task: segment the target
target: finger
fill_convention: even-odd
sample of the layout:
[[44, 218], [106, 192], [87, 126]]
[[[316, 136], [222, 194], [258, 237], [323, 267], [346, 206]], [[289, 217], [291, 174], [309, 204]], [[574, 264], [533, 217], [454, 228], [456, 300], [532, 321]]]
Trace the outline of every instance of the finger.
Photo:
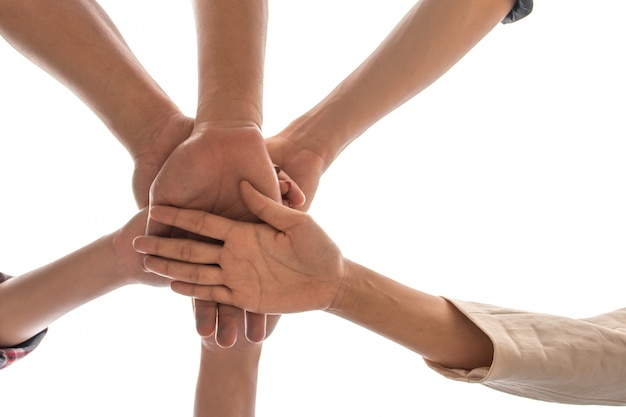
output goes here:
[[196, 321], [196, 329], [199, 335], [205, 338], [214, 334], [217, 324], [217, 303], [192, 298], [192, 303]]
[[247, 340], [253, 343], [257, 343], [261, 342], [265, 339], [266, 333], [266, 315], [262, 314], [258, 314], [246, 311], [245, 318], [245, 333]]
[[265, 337], [266, 339], [271, 335], [275, 328], [281, 316], [279, 315], [267, 315], [266, 318], [266, 333]]
[[181, 295], [187, 296], [206, 303], [213, 303], [217, 307], [217, 303], [222, 304], [233, 305], [233, 300], [232, 293], [230, 289], [224, 286], [209, 286], [197, 285], [179, 281], [172, 281], [170, 286], [173, 291]]
[[143, 260], [144, 269], [148, 271], [170, 279], [201, 285], [224, 285], [220, 266], [213, 265], [191, 264], [183, 262], [175, 261], [148, 255]]
[[170, 236], [172, 230], [171, 226], [161, 223], [160, 223], [149, 217], [148, 218], [146, 228], [146, 234], [154, 236]]
[[294, 181], [283, 172], [279, 176], [279, 185], [281, 193], [283, 200], [288, 200], [292, 203], [292, 207], [300, 207], [304, 205], [306, 201], [306, 196], [302, 190], [295, 181]]
[[246, 181], [242, 181], [240, 185], [241, 193], [243, 199], [246, 205], [251, 212], [260, 219], [278, 230], [285, 230], [297, 223], [297, 220], [302, 213], [284, 206], [265, 196], [255, 189], [251, 184]]
[[218, 307], [218, 316], [216, 334], [216, 341], [219, 346], [226, 348], [232, 347], [237, 342], [240, 325], [242, 326], [244, 318], [243, 311], [233, 306], [220, 304]]
[[167, 206], [153, 206], [150, 211], [150, 217], [157, 222], [185, 230], [200, 235], [214, 239], [223, 240], [227, 233], [233, 226], [237, 222], [223, 217], [199, 210], [184, 209]]
[[172, 227], [166, 224], [160, 223], [156, 221], [150, 217], [150, 212], [153, 206], [150, 206], [146, 226], [146, 232], [145, 230], [146, 235], [161, 236], [170, 236], [172, 229]]
[[279, 186], [281, 194], [284, 200], [285, 199], [290, 190], [292, 185], [289, 181], [285, 180], [280, 180], [279, 182]]
[[133, 241], [133, 246], [136, 251], [146, 254], [182, 261], [201, 264], [217, 264], [219, 260], [222, 249], [221, 245], [207, 243], [189, 239], [162, 238], [150, 236], [138, 236]]

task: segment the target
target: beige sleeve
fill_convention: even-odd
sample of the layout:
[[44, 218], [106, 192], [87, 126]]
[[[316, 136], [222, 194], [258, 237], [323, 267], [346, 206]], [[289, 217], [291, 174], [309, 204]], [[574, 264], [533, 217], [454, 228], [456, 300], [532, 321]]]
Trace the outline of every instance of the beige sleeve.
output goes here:
[[431, 368], [448, 378], [460, 381], [480, 383], [491, 388], [519, 396], [546, 401], [575, 404], [626, 405], [626, 308], [586, 319], [574, 319], [551, 315], [534, 313], [463, 301], [450, 300], [454, 305], [489, 336], [494, 345], [494, 358], [491, 367], [479, 368], [470, 370], [451, 369], [426, 361]]

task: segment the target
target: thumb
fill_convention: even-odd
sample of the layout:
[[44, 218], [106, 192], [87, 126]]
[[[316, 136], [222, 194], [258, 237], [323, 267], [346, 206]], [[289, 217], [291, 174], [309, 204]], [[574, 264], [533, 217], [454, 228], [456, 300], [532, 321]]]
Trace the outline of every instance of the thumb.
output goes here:
[[279, 203], [264, 195], [257, 190], [248, 182], [244, 180], [240, 184], [240, 191], [244, 202], [250, 211], [254, 215], [264, 222], [280, 231], [287, 230], [297, 222], [297, 216], [302, 213], [287, 207]]

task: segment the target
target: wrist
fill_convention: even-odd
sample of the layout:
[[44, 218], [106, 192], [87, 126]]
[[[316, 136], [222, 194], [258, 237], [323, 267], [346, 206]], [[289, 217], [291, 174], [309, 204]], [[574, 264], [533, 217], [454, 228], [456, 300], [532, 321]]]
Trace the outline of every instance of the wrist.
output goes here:
[[351, 311], [354, 304], [357, 303], [360, 296], [359, 291], [359, 286], [362, 285], [362, 280], [357, 271], [360, 266], [352, 261], [345, 259], [344, 260], [343, 276], [339, 280], [339, 284], [333, 299], [325, 311], [341, 316], [345, 312]]
[[323, 162], [323, 170], [326, 171], [342, 151], [353, 139], [350, 134], [348, 129], [341, 119], [336, 116], [328, 106], [317, 106], [296, 119], [292, 122], [281, 132], [280, 136], [286, 137], [296, 148], [310, 151], [319, 156]]
[[224, 128], [249, 127], [257, 127], [260, 131], [263, 121], [263, 114], [261, 106], [257, 105], [255, 99], [235, 99], [231, 98], [227, 99], [217, 99], [214, 95], [212, 100], [208, 101], [207, 100], [201, 101], [198, 107], [196, 115], [196, 124], [202, 126], [210, 126]]
[[113, 126], [110, 129], [126, 149], [135, 162], [143, 158], [159, 155], [164, 161], [179, 143], [188, 137], [192, 130], [195, 121], [180, 112], [176, 107], [164, 107], [152, 110], [145, 108], [141, 119], [133, 118], [123, 125]]
[[205, 338], [201, 338], [201, 347], [203, 354], [207, 354], [215, 358], [219, 358], [220, 361], [225, 362], [232, 360], [238, 362], [245, 362], [249, 364], [258, 363], [262, 350], [262, 343], [252, 343], [245, 340], [237, 342], [233, 347], [227, 348], [220, 347], [215, 341], [213, 335]]
[[253, 120], [242, 118], [238, 119], [232, 118], [224, 119], [216, 119], [204, 120], [196, 119], [196, 123], [194, 125], [193, 134], [200, 134], [214, 130], [235, 129], [240, 129], [255, 130], [260, 133], [261, 129], [260, 124]]
[[145, 97], [136, 97], [127, 99], [127, 105], [116, 107], [112, 110], [102, 113], [97, 112], [100, 118], [129, 153], [133, 160], [144, 154], [154, 152], [154, 146], [165, 133], [170, 131], [172, 126], [177, 126], [187, 123], [190, 119], [183, 115], [179, 108], [164, 94], [153, 93]]
[[112, 265], [112, 269], [108, 279], [118, 287], [121, 287], [137, 283], [137, 279], [138, 273], [133, 272], [133, 268], [131, 268], [131, 258], [125, 254], [129, 251], [125, 247], [124, 239], [120, 237], [121, 233], [121, 229], [111, 234], [103, 237], [101, 239], [104, 244], [107, 258], [113, 260]]
[[228, 349], [221, 348], [208, 340], [203, 338], [202, 343], [200, 367], [196, 389], [195, 409], [194, 415], [198, 417], [216, 415], [250, 417], [255, 415], [256, 392], [261, 345], [252, 345], [252, 348], [242, 350], [235, 347]]

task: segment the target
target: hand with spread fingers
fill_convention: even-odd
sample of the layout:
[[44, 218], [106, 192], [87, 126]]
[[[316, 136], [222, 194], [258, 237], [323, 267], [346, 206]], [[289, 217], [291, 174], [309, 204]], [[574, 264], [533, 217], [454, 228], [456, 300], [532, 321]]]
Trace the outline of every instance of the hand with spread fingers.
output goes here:
[[219, 241], [224, 243], [209, 243], [196, 240], [143, 236], [135, 238], [134, 245], [137, 250], [148, 255], [144, 260], [144, 267], [148, 270], [173, 280], [172, 289], [181, 294], [216, 303], [233, 305], [245, 310], [258, 313], [289, 313], [330, 307], [341, 285], [344, 272], [344, 260], [339, 249], [309, 215], [289, 208], [266, 197], [244, 181], [240, 187], [242, 197], [250, 212], [266, 223], [260, 224], [236, 221], [201, 211], [162, 206], [153, 206], [150, 215], [154, 221]]

